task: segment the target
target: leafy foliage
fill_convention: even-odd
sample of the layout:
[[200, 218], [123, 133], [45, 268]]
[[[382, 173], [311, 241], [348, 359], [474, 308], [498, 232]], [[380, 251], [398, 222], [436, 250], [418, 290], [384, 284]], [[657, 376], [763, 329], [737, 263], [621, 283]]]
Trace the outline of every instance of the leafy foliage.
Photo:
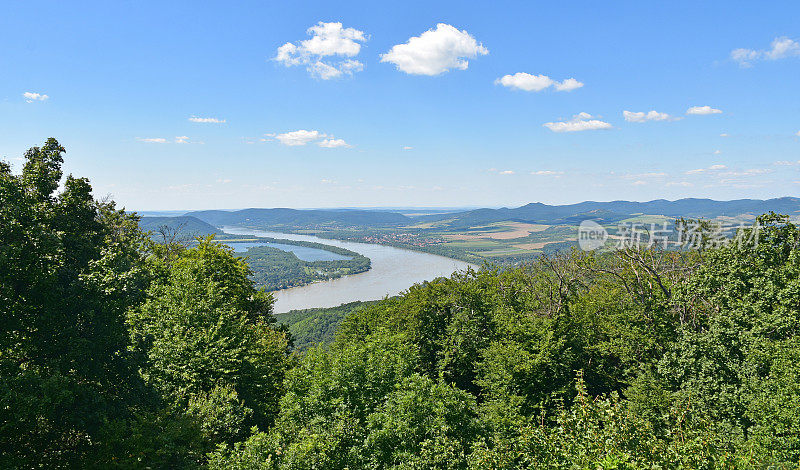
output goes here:
[[[129, 317], [133, 348], [147, 359], [141, 371], [145, 381], [178, 406], [182, 407], [191, 402], [194, 409], [201, 410], [205, 407], [196, 400], [211, 401], [223, 400], [237, 415], [226, 418], [251, 425], [268, 426], [274, 417], [276, 405], [282, 393], [283, 372], [286, 366], [288, 344], [285, 335], [270, 326], [272, 297], [262, 291], [255, 290], [248, 278], [250, 272], [246, 263], [232, 254], [232, 249], [213, 242], [213, 238], [207, 238], [196, 247], [184, 251], [163, 276], [157, 277], [148, 290], [148, 297], [141, 307], [132, 311]], [[241, 398], [248, 411], [241, 410], [232, 394]], [[231, 386], [235, 393], [229, 391], [225, 398], [224, 386]], [[207, 412], [201, 412], [198, 416], [212, 416]]]
[[[59, 192], [63, 148], [53, 138], [26, 153], [26, 165], [18, 176], [0, 162], [0, 416], [0, 468], [128, 468], [301, 469], [734, 468], [796, 468], [800, 460], [800, 230], [785, 217], [770, 213], [759, 218], [761, 229], [743, 232], [740, 242], [691, 252], [628, 249], [600, 255], [575, 252], [547, 256], [515, 268], [468, 271], [412, 287], [400, 296], [373, 303], [290, 313], [276, 326], [270, 294], [254, 288], [248, 263], [209, 237], [189, 248], [166, 236], [158, 244], [139, 231], [136, 218], [116, 209], [111, 202], [94, 200], [87, 180], [68, 176]], [[295, 332], [302, 353], [292, 352], [287, 328]]]
[[298, 310], [276, 314], [275, 317], [278, 323], [287, 327], [293, 341], [293, 347], [299, 351], [303, 351], [314, 345], [327, 344], [333, 341], [335, 332], [340, 324], [349, 313], [356, 309], [375, 304], [377, 301], [357, 301], [330, 308], [317, 308]]

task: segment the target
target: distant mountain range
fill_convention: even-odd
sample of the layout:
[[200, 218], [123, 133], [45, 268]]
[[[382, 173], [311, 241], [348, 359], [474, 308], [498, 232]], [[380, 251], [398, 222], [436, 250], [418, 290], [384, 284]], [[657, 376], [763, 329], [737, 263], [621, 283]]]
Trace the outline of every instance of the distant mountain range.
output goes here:
[[387, 226], [408, 224], [413, 219], [397, 212], [370, 210], [303, 210], [279, 208], [269, 209], [253, 208], [235, 211], [226, 211], [214, 210], [191, 212], [186, 214], [218, 227], [226, 225], [238, 225], [243, 224], [257, 226], [304, 226], [327, 225], [362, 226]]
[[745, 199], [728, 201], [718, 201], [707, 199], [656, 200], [647, 202], [615, 201], [609, 202], [596, 202], [590, 201], [567, 205], [550, 205], [539, 203], [532, 203], [516, 208], [478, 209], [429, 215], [411, 216], [388, 210], [302, 210], [278, 208], [272, 209], [247, 209], [235, 211], [214, 210], [190, 212], [185, 214], [216, 227], [227, 225], [276, 226], [298, 227], [307, 226], [387, 227], [408, 225], [423, 222], [439, 222], [455, 228], [502, 221], [513, 221], [551, 225], [562, 224], [576, 224], [583, 220], [590, 219], [603, 223], [611, 223], [639, 214], [694, 218], [712, 218], [724, 216], [756, 215], [771, 211], [800, 217], [800, 198], [784, 197], [766, 200]]
[[597, 202], [589, 201], [575, 204], [553, 206], [540, 203], [531, 203], [518, 208], [480, 209], [462, 212], [419, 217], [415, 220], [434, 221], [447, 221], [450, 227], [467, 226], [503, 221], [513, 221], [551, 225], [562, 224], [576, 224], [588, 218], [603, 223], [614, 223], [638, 214], [707, 219], [724, 216], [757, 215], [771, 211], [792, 216], [800, 216], [800, 198], [785, 197], [766, 200], [745, 199], [728, 201], [717, 201], [709, 199], [682, 199], [674, 201], [660, 200], [645, 202], [618, 201], [606, 202]]
[[281, 208], [267, 209], [254, 208], [234, 211], [212, 210], [190, 212], [179, 217], [142, 217], [140, 224], [143, 229], [157, 231], [160, 226], [181, 227], [182, 232], [192, 236], [223, 233], [217, 228], [227, 225], [245, 225], [257, 227], [290, 228], [308, 227], [323, 228], [350, 227], [398, 227], [429, 222], [452, 229], [458, 229], [496, 222], [509, 221], [551, 225], [576, 225], [587, 218], [602, 223], [614, 223], [638, 214], [707, 219], [725, 216], [757, 215], [771, 211], [800, 218], [800, 198], [785, 197], [766, 200], [745, 199], [729, 201], [718, 201], [707, 199], [656, 200], [647, 202], [615, 201], [609, 202], [596, 202], [590, 201], [567, 205], [550, 205], [539, 203], [532, 203], [516, 208], [478, 209], [428, 215], [413, 216], [390, 210], [302, 210]]

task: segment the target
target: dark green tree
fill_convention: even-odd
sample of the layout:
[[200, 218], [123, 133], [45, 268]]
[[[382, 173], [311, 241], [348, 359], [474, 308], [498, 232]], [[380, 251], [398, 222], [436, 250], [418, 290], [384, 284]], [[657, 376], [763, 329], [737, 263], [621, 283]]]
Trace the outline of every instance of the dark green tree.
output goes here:
[[102, 459], [103, 436], [110, 424], [130, 418], [131, 410], [146, 396], [127, 348], [126, 309], [143, 301], [148, 274], [143, 261], [144, 237], [138, 229], [136, 218], [116, 209], [113, 203], [94, 201], [88, 180], [67, 175], [60, 192], [64, 148], [54, 139], [48, 139], [44, 145], [27, 150], [21, 175], [12, 174], [9, 164], [0, 163], [0, 382], [0, 440], [3, 444], [0, 466], [7, 468], [39, 465], [48, 467], [75, 466]]
[[289, 362], [287, 336], [273, 326], [274, 320], [271, 315], [272, 295], [256, 290], [248, 277], [250, 272], [245, 260], [233, 255], [232, 249], [206, 238], [195, 247], [177, 252], [173, 250], [156, 250], [162, 254], [170, 254], [170, 259], [155, 255], [150, 260], [157, 275], [147, 291], [147, 300], [139, 307], [131, 310], [128, 320], [134, 350], [143, 357], [142, 375], [147, 383], [156, 389], [177, 413], [188, 412], [200, 420], [203, 431], [211, 443], [232, 442], [245, 436], [252, 425], [267, 430], [277, 414], [278, 403], [283, 393], [283, 377]]

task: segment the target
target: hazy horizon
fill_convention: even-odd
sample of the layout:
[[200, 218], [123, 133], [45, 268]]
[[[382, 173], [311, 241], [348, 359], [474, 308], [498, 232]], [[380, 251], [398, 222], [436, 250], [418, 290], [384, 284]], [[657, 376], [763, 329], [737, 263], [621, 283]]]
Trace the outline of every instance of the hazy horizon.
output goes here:
[[764, 200], [790, 198], [798, 198], [795, 196], [788, 195], [765, 199], [751, 198], [723, 199], [703, 198], [694, 198], [690, 197], [674, 199], [631, 200], [627, 199], [602, 200], [585, 200], [563, 204], [549, 204], [538, 201], [533, 201], [519, 205], [481, 206], [454, 206], [448, 207], [426, 206], [349, 206], [285, 207], [269, 206], [255, 207], [221, 208], [177, 209], [154, 210], [148, 209], [125, 209], [129, 212], [136, 212], [140, 214], [168, 214], [181, 215], [186, 213], [212, 210], [225, 211], [238, 211], [250, 209], [281, 209], [304, 210], [363, 210], [386, 211], [402, 211], [406, 210], [421, 211], [454, 211], [482, 209], [516, 208], [531, 204], [540, 203], [553, 206], [566, 206], [584, 203], [597, 203], [630, 202], [644, 203], [662, 200], [673, 202], [684, 199], [701, 199], [719, 202], [728, 202], [738, 200]]

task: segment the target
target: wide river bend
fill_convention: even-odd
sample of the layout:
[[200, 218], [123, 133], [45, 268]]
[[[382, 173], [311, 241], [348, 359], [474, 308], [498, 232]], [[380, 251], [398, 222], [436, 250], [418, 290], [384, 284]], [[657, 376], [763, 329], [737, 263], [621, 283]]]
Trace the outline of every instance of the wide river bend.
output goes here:
[[221, 229], [228, 234], [265, 237], [302, 241], [315, 242], [347, 249], [368, 257], [371, 261], [371, 268], [368, 272], [345, 276], [340, 278], [282, 290], [273, 293], [276, 299], [274, 313], [281, 313], [296, 309], [320, 307], [331, 307], [358, 300], [375, 300], [398, 294], [417, 283], [443, 276], [448, 277], [455, 271], [462, 271], [475, 266], [465, 262], [437, 255], [382, 245], [352, 242], [322, 238], [306, 235], [289, 234], [230, 226], [226, 226]]

